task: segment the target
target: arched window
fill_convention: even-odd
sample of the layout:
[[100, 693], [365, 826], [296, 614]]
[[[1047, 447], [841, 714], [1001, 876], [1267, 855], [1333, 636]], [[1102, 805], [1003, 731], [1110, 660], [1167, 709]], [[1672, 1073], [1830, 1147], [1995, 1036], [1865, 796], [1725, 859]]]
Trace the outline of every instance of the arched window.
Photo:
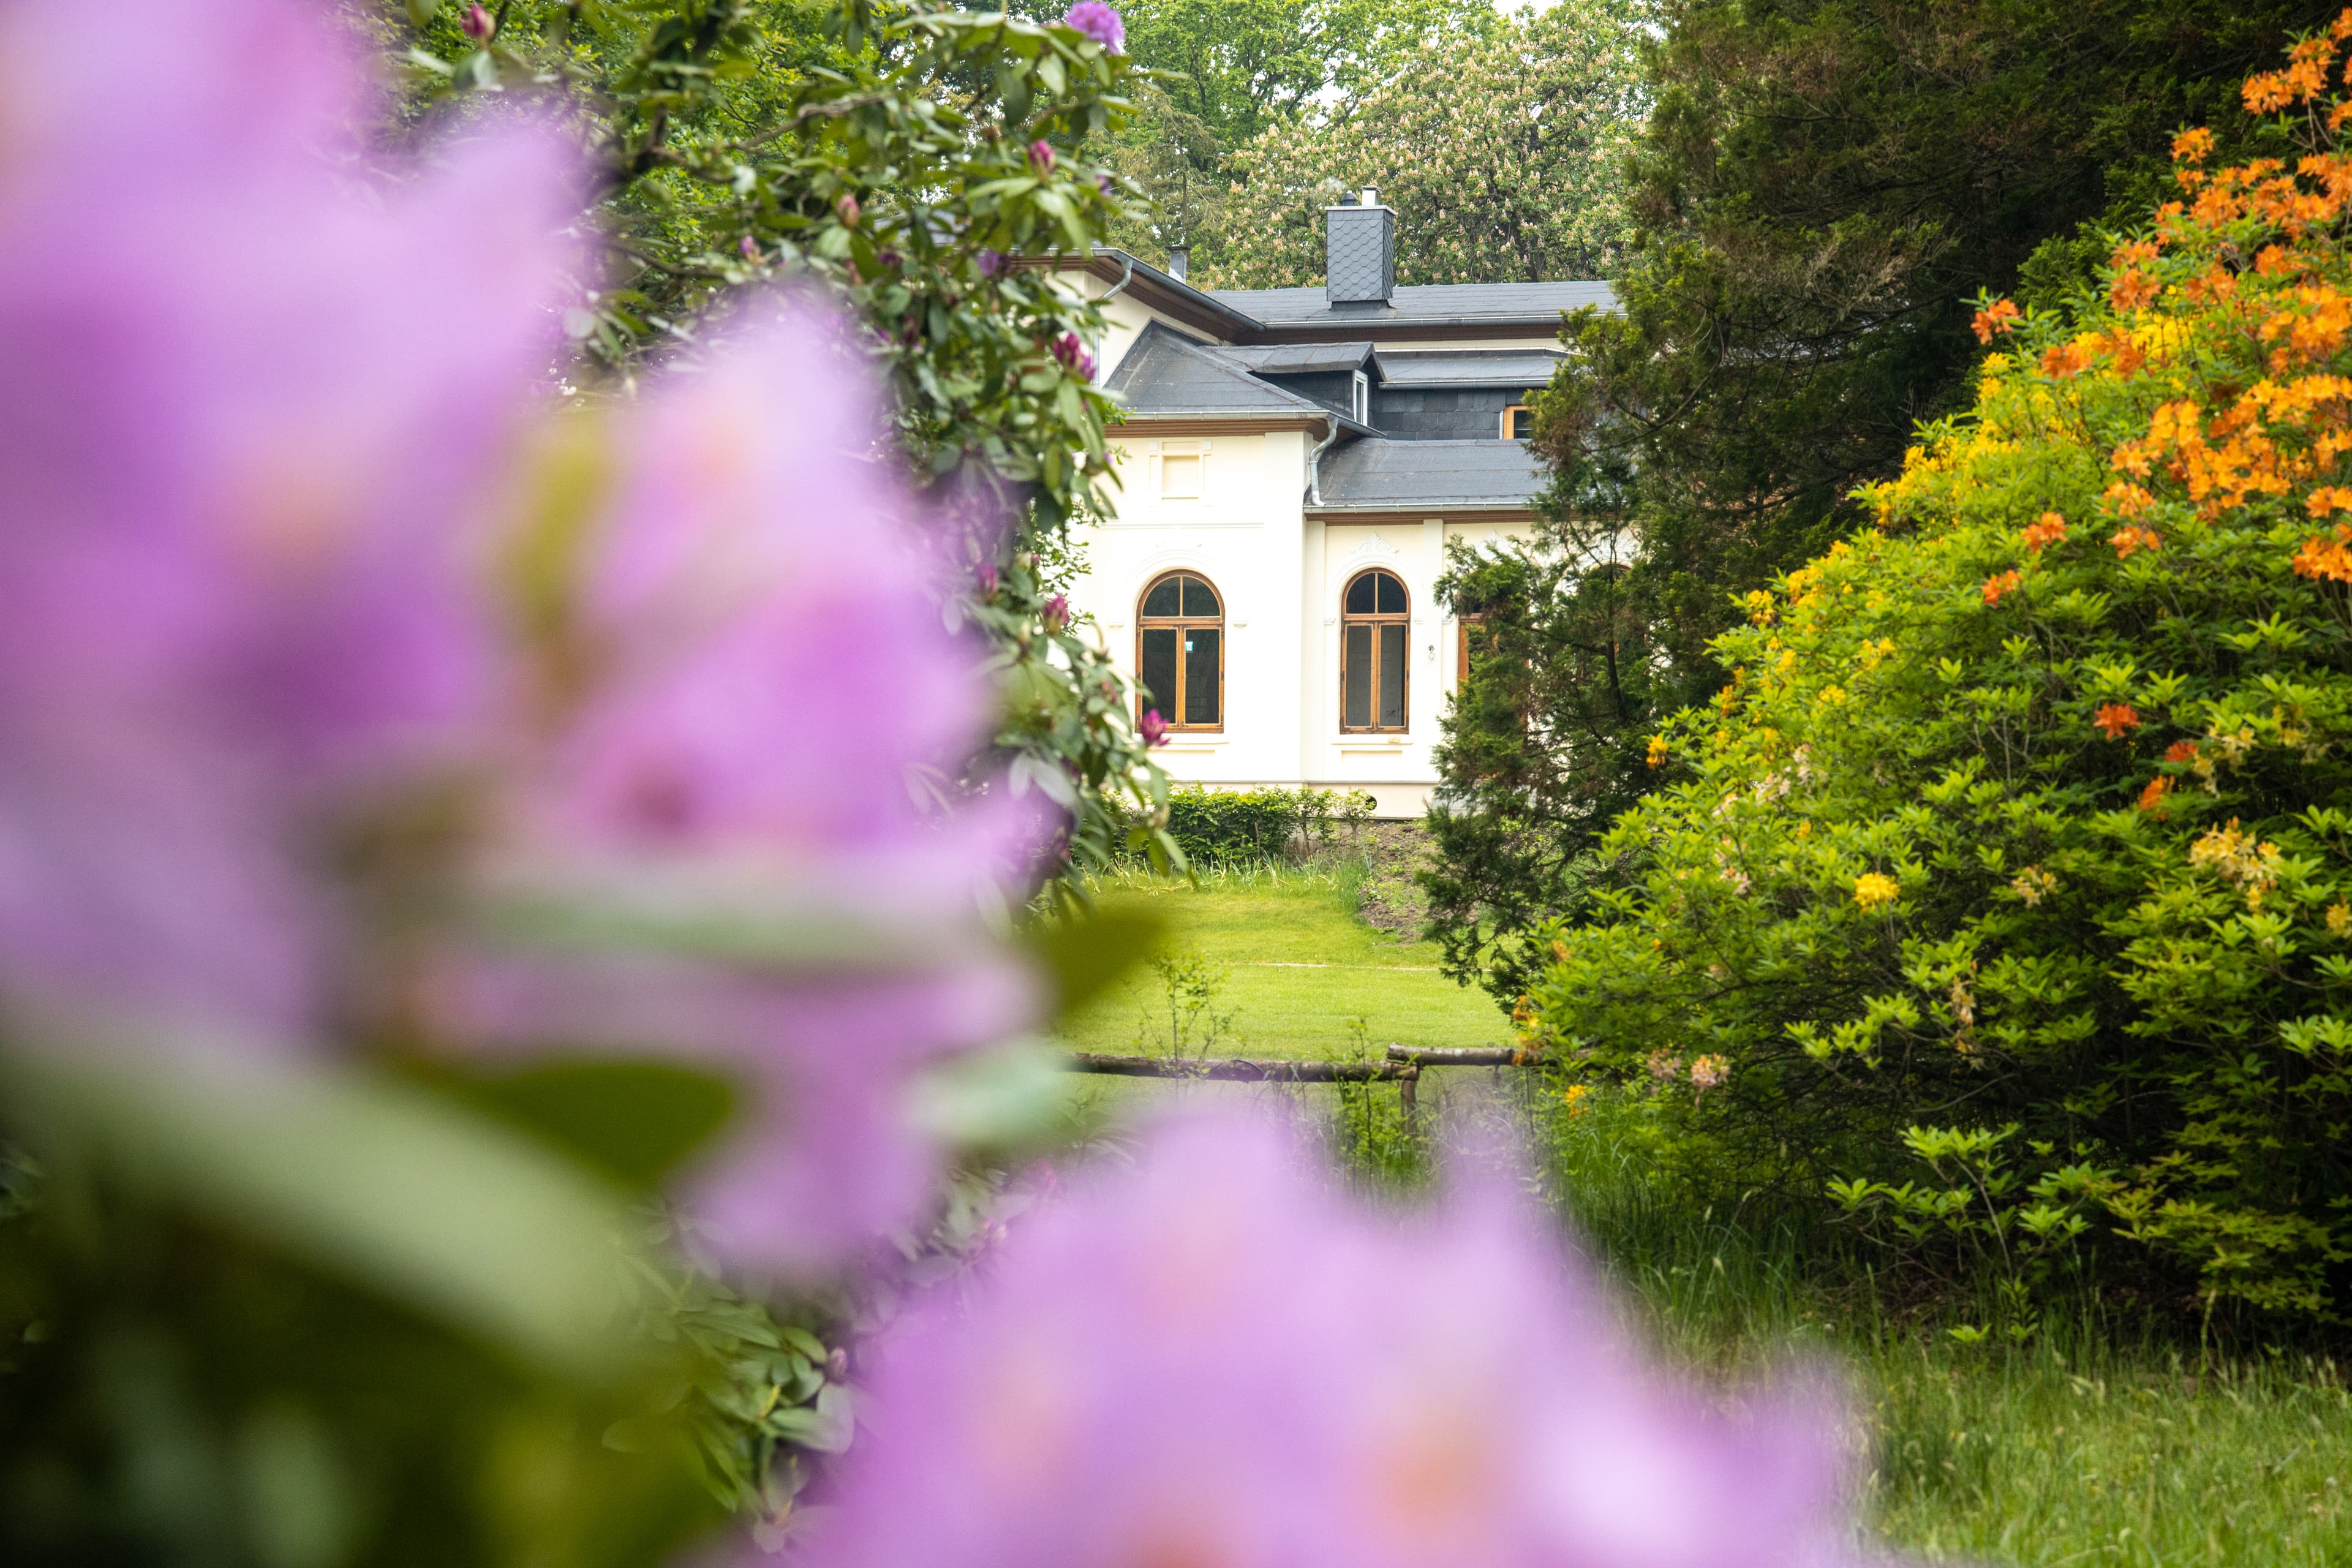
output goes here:
[[1406, 728], [1410, 605], [1403, 583], [1391, 572], [1375, 569], [1362, 572], [1349, 581], [1343, 595], [1341, 627], [1342, 731], [1403, 731]]
[[1180, 571], [1160, 576], [1149, 585], [1142, 597], [1139, 619], [1137, 667], [1142, 689], [1138, 694], [1139, 713], [1156, 710], [1172, 730], [1221, 731], [1223, 671], [1223, 605], [1217, 594], [1203, 577]]

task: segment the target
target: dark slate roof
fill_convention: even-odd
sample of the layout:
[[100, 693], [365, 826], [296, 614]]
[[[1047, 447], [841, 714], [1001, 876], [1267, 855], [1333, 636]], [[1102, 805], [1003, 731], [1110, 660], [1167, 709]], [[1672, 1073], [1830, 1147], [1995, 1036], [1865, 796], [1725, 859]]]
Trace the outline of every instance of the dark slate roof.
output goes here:
[[1517, 509], [1528, 506], [1546, 482], [1535, 455], [1523, 442], [1495, 440], [1395, 440], [1370, 438], [1347, 442], [1323, 456], [1319, 461], [1318, 499], [1309, 503], [1308, 511], [1404, 510], [1418, 507]]
[[1265, 374], [1297, 374], [1351, 371], [1361, 367], [1365, 360], [1372, 356], [1373, 345], [1368, 342], [1244, 347], [1219, 345], [1213, 352], [1242, 363], [1254, 372]]
[[1547, 384], [1563, 355], [1554, 352], [1509, 349], [1494, 351], [1423, 352], [1381, 351], [1377, 356], [1381, 381], [1394, 386], [1533, 387]]
[[1615, 301], [1611, 285], [1599, 281], [1397, 286], [1391, 304], [1330, 304], [1322, 285], [1285, 289], [1206, 291], [1213, 300], [1271, 327], [1361, 325], [1377, 330], [1403, 325], [1465, 325], [1520, 321], [1549, 326], [1557, 322], [1560, 311], [1589, 306], [1613, 308]]
[[1124, 403], [1129, 413], [1143, 416], [1256, 415], [1309, 413], [1321, 416], [1328, 414], [1322, 405], [1260, 380], [1227, 357], [1224, 350], [1208, 349], [1153, 321], [1138, 338], [1106, 383], [1106, 390]]

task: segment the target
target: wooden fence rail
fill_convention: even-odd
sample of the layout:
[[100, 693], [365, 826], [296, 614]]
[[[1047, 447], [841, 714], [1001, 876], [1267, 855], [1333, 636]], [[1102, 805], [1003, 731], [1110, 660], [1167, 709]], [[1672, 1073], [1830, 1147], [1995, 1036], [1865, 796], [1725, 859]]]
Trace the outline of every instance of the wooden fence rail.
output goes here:
[[1219, 1058], [1192, 1058], [1083, 1052], [1071, 1053], [1064, 1063], [1068, 1070], [1084, 1073], [1171, 1079], [1288, 1083], [1397, 1082], [1407, 1128], [1417, 1121], [1417, 1085], [1422, 1070], [1429, 1067], [1475, 1067], [1539, 1066], [1544, 1058], [1507, 1047], [1413, 1047], [1391, 1044], [1378, 1061], [1349, 1061]]

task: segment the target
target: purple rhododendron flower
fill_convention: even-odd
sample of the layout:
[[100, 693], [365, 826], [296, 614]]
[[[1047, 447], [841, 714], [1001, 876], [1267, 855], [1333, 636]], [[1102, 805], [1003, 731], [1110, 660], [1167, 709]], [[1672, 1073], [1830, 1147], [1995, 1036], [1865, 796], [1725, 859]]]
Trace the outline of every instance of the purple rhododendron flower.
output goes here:
[[837, 327], [809, 313], [745, 332], [704, 370], [661, 384], [611, 432], [619, 483], [587, 546], [577, 628], [600, 674], [583, 703], [561, 722], [520, 816], [527, 857], [555, 868], [607, 867], [614, 886], [726, 871], [726, 886], [776, 889], [828, 930], [868, 921], [876, 937], [791, 972], [648, 954], [477, 954], [455, 963], [446, 994], [467, 1031], [509, 1045], [568, 1044], [667, 1051], [730, 1070], [751, 1088], [751, 1105], [694, 1179], [693, 1209], [712, 1246], [731, 1262], [761, 1272], [799, 1272], [834, 1262], [910, 1216], [929, 1194], [938, 1156], [900, 1115], [909, 1074], [945, 1053], [1003, 1038], [1030, 1023], [1036, 1000], [1029, 974], [971, 933], [981, 904], [1024, 881], [1034, 849], [1055, 828], [1035, 800], [997, 791], [959, 814], [922, 811], [910, 795], [914, 769], [953, 769], [982, 742], [995, 710], [978, 647], [943, 630], [908, 493], [875, 454], [882, 406]]
[[1169, 727], [1168, 722], [1157, 710], [1146, 710], [1139, 724], [1139, 731], [1147, 747], [1157, 747], [1165, 743]]
[[1051, 174], [1056, 165], [1056, 155], [1052, 146], [1043, 138], [1032, 142], [1028, 150], [1029, 161], [1040, 174]]
[[1642, 1363], [1591, 1278], [1562, 1254], [1498, 1179], [1412, 1219], [1375, 1213], [1344, 1195], [1270, 1124], [1231, 1119], [1171, 1124], [1148, 1142], [1139, 1166], [1031, 1209], [992, 1258], [981, 1284], [921, 1302], [876, 1345], [871, 1384], [832, 1515], [807, 1543], [812, 1568], [1036, 1568], [1036, 1564], [1202, 1563], [1246, 1568], [1823, 1568], [1854, 1562], [1840, 1496], [1843, 1468], [1834, 1402], [1814, 1387], [1752, 1397], [1739, 1418]]
[[258, 0], [220, 14], [164, 0], [127, 0], [88, 11], [16, 5], [0, 14], [0, 82], [11, 129], [0, 158], [0, 985], [21, 1000], [176, 1010], [289, 1032], [311, 1021], [333, 919], [297, 847], [352, 786], [381, 787], [408, 765], [447, 753], [485, 709], [493, 619], [474, 587], [461, 532], [545, 362], [564, 222], [577, 207], [575, 156], [550, 132], [494, 126], [371, 202], [335, 162], [377, 107], [347, 35], [294, 0]]
[[994, 278], [1004, 270], [1006, 260], [1004, 253], [991, 247], [983, 247], [979, 254], [977, 260], [978, 268], [983, 277]]
[[1101, 0], [1077, 0], [1063, 19], [1066, 25], [1094, 39], [1109, 52], [1118, 53], [1124, 49], [1124, 26], [1121, 16], [1114, 7]]

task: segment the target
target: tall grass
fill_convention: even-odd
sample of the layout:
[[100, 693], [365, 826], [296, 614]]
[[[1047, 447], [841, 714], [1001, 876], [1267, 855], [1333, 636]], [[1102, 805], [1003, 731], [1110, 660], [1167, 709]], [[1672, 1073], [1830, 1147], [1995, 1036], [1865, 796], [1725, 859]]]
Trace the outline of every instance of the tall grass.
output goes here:
[[1335, 848], [1301, 858], [1273, 858], [1196, 867], [1188, 873], [1162, 874], [1139, 859], [1093, 871], [1085, 878], [1085, 888], [1093, 895], [1185, 887], [1217, 892], [1320, 891], [1358, 896], [1370, 869], [1361, 853]]
[[1886, 1543], [1927, 1560], [2019, 1565], [2127, 1564], [2138, 1568], [2305, 1568], [2352, 1564], [2352, 1405], [2342, 1367], [2323, 1351], [2278, 1347], [2220, 1357], [2183, 1328], [2084, 1298], [2049, 1310], [2024, 1342], [1961, 1343], [1948, 1330], [1964, 1320], [1991, 1316], [1991, 1303], [1965, 1301], [1908, 1309], [1848, 1239], [1804, 1220], [1750, 1205], [1686, 1203], [1648, 1166], [1640, 1142], [1606, 1096], [1589, 1097], [1574, 1116], [1555, 1101], [1538, 1130], [1551, 1187], [1586, 1247], [1626, 1291], [1645, 1328], [1668, 1357], [1734, 1386], [1797, 1359], [1841, 1366], [1854, 1402], [1861, 1502]]

